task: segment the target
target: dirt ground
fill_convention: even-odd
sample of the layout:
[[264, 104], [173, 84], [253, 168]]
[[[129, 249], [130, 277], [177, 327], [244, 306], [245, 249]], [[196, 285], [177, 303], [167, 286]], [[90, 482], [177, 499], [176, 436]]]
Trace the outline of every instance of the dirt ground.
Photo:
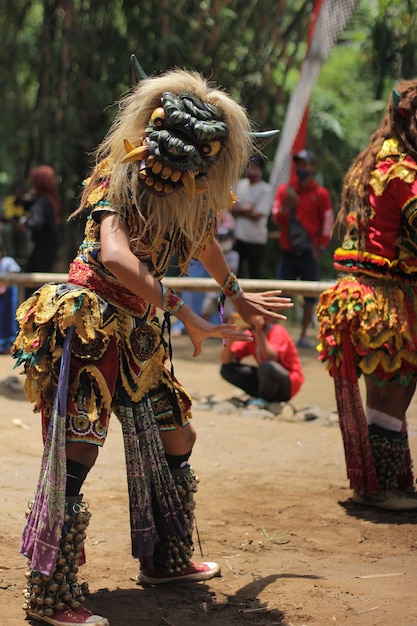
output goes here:
[[[81, 570], [81, 579], [89, 582], [91, 592], [86, 603], [93, 610], [108, 617], [111, 626], [238, 626], [242, 625], [323, 626], [328, 624], [356, 626], [417, 626], [417, 536], [416, 531], [417, 513], [396, 514], [381, 512], [353, 504], [347, 482], [339, 426], [328, 416], [334, 409], [333, 385], [323, 366], [317, 362], [315, 350], [303, 350], [301, 356], [307, 381], [293, 403], [299, 408], [313, 405], [316, 418], [308, 422], [285, 413], [272, 418], [255, 411], [232, 409], [223, 403], [237, 392], [218, 375], [219, 341], [208, 340], [202, 357], [194, 361], [187, 337], [174, 338], [175, 373], [196, 399], [194, 416], [198, 437], [192, 461], [200, 480], [196, 512], [198, 529], [205, 559], [220, 562], [223, 576], [204, 583], [140, 587], [134, 582], [139, 568], [130, 551], [127, 497], [121, 431], [115, 418], [107, 442], [83, 489], [93, 514], [87, 538], [87, 563]], [[0, 569], [1, 626], [24, 623], [22, 590], [27, 561], [17, 553], [27, 500], [33, 496], [40, 464], [41, 442], [39, 419], [19, 391], [9, 391], [0, 384], [1, 422], [0, 454], [1, 516], [0, 539], [1, 552]], [[412, 455], [417, 459], [417, 406], [414, 400], [409, 416]], [[15, 374], [10, 357], [0, 355], [0, 380]], [[217, 402], [210, 407], [203, 399], [214, 395]], [[200, 558], [197, 540], [195, 557]]]

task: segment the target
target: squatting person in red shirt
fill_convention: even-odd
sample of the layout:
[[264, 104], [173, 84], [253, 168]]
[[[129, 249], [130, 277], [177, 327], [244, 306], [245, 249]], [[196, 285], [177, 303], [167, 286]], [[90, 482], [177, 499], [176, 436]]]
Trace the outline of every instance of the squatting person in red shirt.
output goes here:
[[[304, 377], [300, 361], [295, 344], [285, 327], [275, 323], [274, 319], [261, 316], [256, 316], [253, 331], [248, 329], [247, 333], [253, 336], [254, 341], [250, 343], [226, 340], [221, 353], [221, 362], [220, 375], [231, 384], [243, 390], [253, 398], [248, 402], [263, 408], [271, 402], [287, 402], [299, 391], [304, 381]], [[258, 365], [240, 362], [247, 357], [253, 357]]]
[[[302, 150], [293, 156], [296, 179], [294, 184], [288, 183], [277, 186], [272, 211], [272, 219], [279, 226], [281, 231], [279, 239], [281, 254], [277, 270], [277, 280], [291, 280], [318, 281], [320, 274], [320, 260], [331, 238], [334, 219], [330, 195], [326, 188], [318, 184], [314, 177], [315, 173], [315, 154], [308, 150]], [[307, 331], [311, 326], [316, 299], [311, 297], [305, 297], [304, 302], [301, 334], [297, 343], [298, 347], [312, 347], [307, 335]]]

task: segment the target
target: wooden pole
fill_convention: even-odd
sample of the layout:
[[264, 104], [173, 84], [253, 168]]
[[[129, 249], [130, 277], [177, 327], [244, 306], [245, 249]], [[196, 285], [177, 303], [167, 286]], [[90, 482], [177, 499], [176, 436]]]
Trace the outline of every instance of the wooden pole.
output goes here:
[[[315, 297], [319, 296], [321, 292], [334, 285], [334, 281], [289, 281], [266, 279], [239, 279], [239, 283], [246, 292], [259, 292], [266, 291], [281, 290], [283, 295], [294, 296], [298, 295], [303, 296]], [[11, 285], [16, 285], [22, 287], [38, 287], [46, 283], [65, 283], [69, 277], [64, 273], [0, 273], [0, 284]], [[209, 278], [177, 277], [166, 277], [163, 281], [165, 285], [174, 289], [178, 292], [186, 291], [195, 292], [200, 292], [219, 291], [219, 286], [213, 279]]]

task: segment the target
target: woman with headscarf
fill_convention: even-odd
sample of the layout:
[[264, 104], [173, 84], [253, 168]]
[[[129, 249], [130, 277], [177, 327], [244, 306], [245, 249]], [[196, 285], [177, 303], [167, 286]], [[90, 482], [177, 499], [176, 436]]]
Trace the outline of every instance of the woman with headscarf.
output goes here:
[[[21, 219], [30, 232], [32, 243], [32, 249], [26, 264], [25, 271], [29, 273], [36, 272], [52, 272], [58, 259], [59, 245], [59, 232], [58, 227], [60, 220], [61, 199], [58, 191], [54, 169], [47, 165], [40, 165], [31, 171], [29, 177], [31, 185], [28, 201], [26, 205], [29, 212], [28, 216]], [[27, 298], [34, 290], [27, 290]]]

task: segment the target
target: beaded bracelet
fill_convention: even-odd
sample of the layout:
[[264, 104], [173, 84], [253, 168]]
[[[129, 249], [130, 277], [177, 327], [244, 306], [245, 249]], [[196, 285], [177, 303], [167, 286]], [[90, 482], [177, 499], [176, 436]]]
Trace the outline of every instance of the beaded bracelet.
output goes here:
[[238, 281], [234, 273], [230, 272], [229, 273], [221, 289], [221, 294], [228, 298], [232, 301], [236, 299], [242, 295], [243, 291], [240, 286]]
[[[243, 292], [241, 288], [235, 275], [230, 271], [222, 287], [219, 295], [217, 300], [218, 304], [220, 323], [223, 323], [224, 319], [224, 305], [226, 297], [227, 297], [232, 301], [239, 297]], [[225, 345], [225, 340], [223, 340], [223, 345]]]
[[163, 310], [172, 315], [178, 312], [180, 308], [184, 305], [184, 302], [178, 294], [174, 290], [169, 287], [166, 287], [161, 281], [162, 297], [162, 306]]

